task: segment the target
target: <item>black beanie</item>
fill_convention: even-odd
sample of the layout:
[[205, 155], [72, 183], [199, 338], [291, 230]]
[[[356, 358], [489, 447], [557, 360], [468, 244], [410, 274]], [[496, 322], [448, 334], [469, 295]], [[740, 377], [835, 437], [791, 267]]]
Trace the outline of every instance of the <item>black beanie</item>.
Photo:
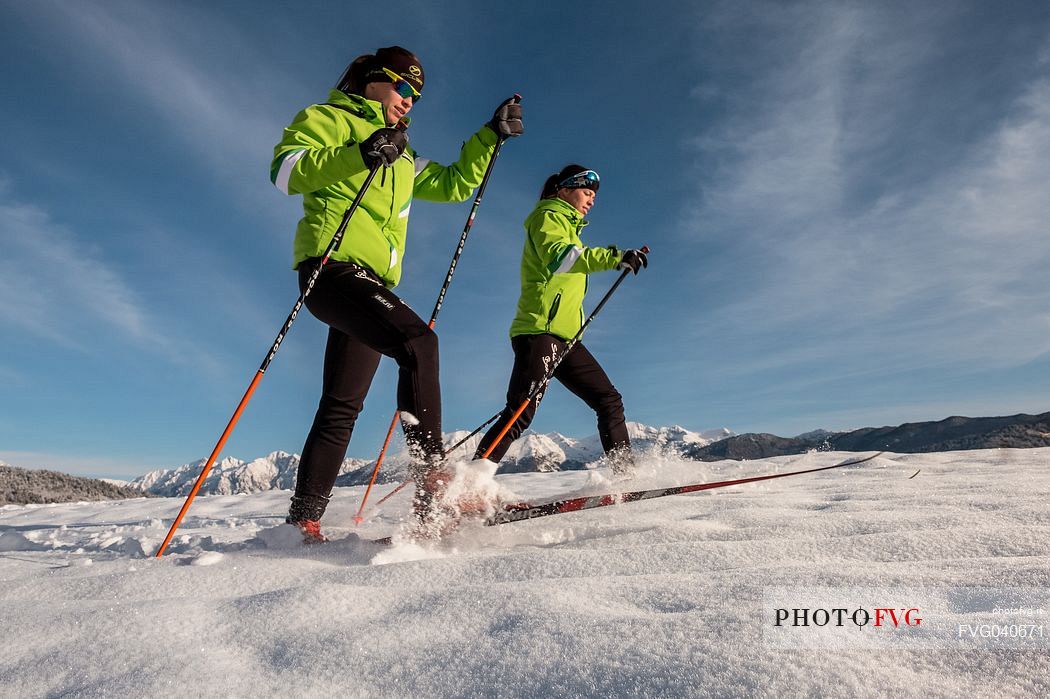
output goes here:
[[[586, 171], [590, 169], [586, 167], [578, 164], [569, 164], [559, 172], [548, 177], [544, 184], [541, 194], [541, 198], [549, 198], [555, 195], [558, 189], [558, 185], [567, 179]], [[598, 186], [597, 184], [592, 188], [597, 192]]]
[[380, 48], [375, 55], [369, 54], [358, 57], [348, 66], [335, 88], [347, 93], [360, 94], [366, 85], [371, 82], [391, 82], [391, 78], [383, 69], [385, 68], [396, 74], [413, 86], [417, 92], [422, 93], [424, 74], [420, 61], [413, 53], [399, 46]]

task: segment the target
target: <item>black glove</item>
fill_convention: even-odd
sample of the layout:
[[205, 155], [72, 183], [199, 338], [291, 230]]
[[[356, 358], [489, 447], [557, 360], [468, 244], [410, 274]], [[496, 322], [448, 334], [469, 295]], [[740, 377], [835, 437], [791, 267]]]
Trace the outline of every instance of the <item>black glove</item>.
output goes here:
[[365, 165], [371, 168], [378, 163], [386, 167], [392, 166], [404, 151], [408, 144], [408, 138], [405, 132], [394, 128], [380, 128], [359, 145]]
[[523, 127], [521, 105], [516, 101], [519, 97], [515, 96], [503, 101], [495, 112], [492, 118], [486, 125], [501, 138], [507, 138], [519, 136], [524, 132]]
[[630, 249], [623, 252], [621, 259], [617, 267], [618, 270], [623, 270], [630, 269], [636, 276], [641, 268], [647, 268], [647, 256], [645, 252], [637, 249]]

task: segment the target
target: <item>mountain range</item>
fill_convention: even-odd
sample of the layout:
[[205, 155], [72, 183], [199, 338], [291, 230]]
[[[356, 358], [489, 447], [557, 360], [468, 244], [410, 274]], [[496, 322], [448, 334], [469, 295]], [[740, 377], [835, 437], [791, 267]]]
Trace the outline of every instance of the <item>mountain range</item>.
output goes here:
[[[757, 459], [817, 451], [853, 451], [932, 452], [992, 448], [1020, 448], [1050, 446], [1050, 412], [1038, 415], [1019, 414], [1014, 416], [975, 418], [955, 416], [942, 420], [839, 432], [817, 430], [793, 437], [756, 433], [736, 435], [727, 429], [694, 432], [679, 426], [652, 427], [636, 423], [627, 423], [634, 447], [641, 452], [654, 448], [700, 461]], [[597, 434], [580, 440], [557, 433], [526, 432], [510, 449], [500, 465], [499, 473], [585, 469], [601, 461], [602, 451]], [[210, 494], [230, 494], [293, 488], [300, 456], [283, 452], [277, 452], [246, 462], [229, 456], [214, 465], [200, 492]], [[159, 496], [186, 496], [203, 467], [203, 459], [174, 469], [153, 471], [129, 483], [131, 487]], [[350, 486], [368, 483], [376, 462], [349, 458], [344, 461], [335, 485]], [[404, 448], [387, 457], [376, 482], [397, 482], [407, 478], [410, 458]], [[457, 455], [467, 458], [472, 454], [481, 436], [476, 436], [466, 442]], [[446, 434], [446, 446], [453, 445], [468, 434], [462, 431]]]
[[728, 459], [754, 459], [803, 453], [812, 450], [843, 451], [890, 451], [898, 453], [918, 453], [1000, 448], [1029, 448], [1050, 446], [1050, 412], [1036, 415], [1020, 414], [1010, 416], [974, 418], [955, 416], [938, 421], [919, 422], [875, 428], [864, 428], [846, 432], [828, 432], [820, 430], [791, 438], [785, 438], [770, 434], [741, 434], [706, 445], [698, 445], [687, 450], [685, 456], [707, 462]]
[[[850, 451], [935, 452], [976, 449], [1050, 447], [1050, 412], [1041, 414], [977, 418], [955, 416], [942, 420], [839, 432], [819, 430], [792, 437], [761, 433], [735, 434], [726, 428], [696, 433], [679, 426], [651, 427], [634, 422], [627, 425], [634, 446], [640, 453], [653, 449], [701, 461], [758, 459], [814, 451]], [[183, 497], [189, 493], [205, 462], [201, 459], [175, 468], [154, 470], [123, 485], [48, 471], [31, 471], [0, 464], [0, 503], [36, 503], [132, 497], [144, 495]], [[499, 473], [585, 469], [601, 462], [602, 450], [597, 434], [580, 440], [555, 433], [526, 432], [510, 449], [500, 465]], [[225, 495], [294, 488], [300, 456], [277, 450], [268, 455], [247, 461], [228, 456], [213, 465], [200, 493]], [[342, 464], [336, 486], [362, 485], [370, 480], [375, 461], [348, 457]], [[407, 479], [410, 458], [404, 447], [388, 456], [377, 478], [379, 484]], [[475, 435], [453, 457], [470, 458], [480, 437]], [[446, 434], [446, 447], [454, 444], [468, 435], [463, 431]]]
[[[576, 439], [556, 433], [541, 434], [528, 431], [511, 446], [501, 463], [500, 473], [583, 469], [601, 459], [603, 453], [598, 436]], [[230, 456], [214, 463], [199, 493], [224, 495], [294, 488], [300, 455], [278, 451], [246, 462]], [[720, 429], [697, 433], [676, 425], [657, 428], [629, 422], [628, 430], [634, 445], [640, 450], [656, 447], [680, 454], [733, 435], [732, 431]], [[159, 496], [184, 496], [189, 493], [206, 461], [202, 459], [175, 468], [154, 470], [130, 482], [130, 487]], [[375, 460], [348, 458], [342, 463], [336, 486], [354, 486], [368, 483], [375, 466]], [[377, 480], [380, 484], [407, 479], [410, 461], [407, 449], [403, 448], [385, 458]], [[453, 456], [468, 458], [472, 455], [481, 435], [469, 439]], [[446, 448], [468, 436], [465, 430], [445, 435]]]

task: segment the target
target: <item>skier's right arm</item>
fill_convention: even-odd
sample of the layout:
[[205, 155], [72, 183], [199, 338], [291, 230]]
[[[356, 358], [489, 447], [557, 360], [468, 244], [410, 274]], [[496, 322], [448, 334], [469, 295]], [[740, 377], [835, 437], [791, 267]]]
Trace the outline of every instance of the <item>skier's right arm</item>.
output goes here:
[[314, 192], [368, 170], [358, 144], [353, 140], [353, 136], [345, 119], [336, 115], [335, 108], [325, 105], [314, 105], [300, 112], [295, 119], [285, 130], [281, 142], [275, 147], [270, 176], [273, 183], [283, 193], [290, 195]]

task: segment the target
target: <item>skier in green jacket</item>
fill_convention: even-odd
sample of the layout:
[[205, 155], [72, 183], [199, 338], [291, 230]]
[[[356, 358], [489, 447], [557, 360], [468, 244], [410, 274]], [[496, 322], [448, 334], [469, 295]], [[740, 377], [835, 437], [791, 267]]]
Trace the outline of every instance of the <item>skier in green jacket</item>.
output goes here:
[[418, 57], [397, 45], [353, 60], [324, 104], [310, 105], [294, 118], [274, 152], [270, 179], [283, 193], [303, 195], [304, 214], [295, 233], [293, 267], [298, 270], [301, 290], [319, 263], [343, 216], [373, 167], [382, 166], [383, 172], [375, 177], [347, 226], [342, 244], [325, 264], [304, 305], [330, 328], [325, 352], [322, 397], [304, 447], [287, 521], [300, 527], [307, 541], [325, 541], [319, 526], [366, 395], [382, 355], [393, 357], [399, 365], [397, 405], [414, 462], [413, 475], [417, 485], [413, 508], [422, 528], [428, 526], [444, 475], [437, 335], [392, 290], [400, 281], [409, 213], [413, 199], [443, 202], [466, 201], [480, 183], [499, 139], [522, 134], [521, 107], [510, 98], [500, 105], [491, 119], [463, 144], [458, 161], [447, 166], [422, 158], [409, 145], [405, 131], [392, 128], [405, 118], [422, 96], [424, 73]]
[[[538, 203], [524, 222], [526, 233], [521, 268], [521, 290], [516, 315], [510, 327], [511, 342], [515, 357], [507, 394], [507, 405], [497, 422], [482, 439], [474, 458], [480, 458], [547, 372], [551, 362], [562, 353], [584, 322], [583, 304], [588, 274], [613, 269], [629, 269], [636, 273], [647, 265], [646, 253], [634, 248], [621, 252], [615, 247], [589, 247], [582, 245], [581, 232], [588, 222], [583, 219], [594, 203], [600, 182], [597, 172], [572, 163], [546, 180]], [[615, 474], [624, 476], [634, 470], [621, 396], [583, 342], [578, 342], [557, 368], [553, 376], [596, 412], [600, 441]], [[497, 463], [531, 422], [543, 394], [541, 390], [487, 458]]]

